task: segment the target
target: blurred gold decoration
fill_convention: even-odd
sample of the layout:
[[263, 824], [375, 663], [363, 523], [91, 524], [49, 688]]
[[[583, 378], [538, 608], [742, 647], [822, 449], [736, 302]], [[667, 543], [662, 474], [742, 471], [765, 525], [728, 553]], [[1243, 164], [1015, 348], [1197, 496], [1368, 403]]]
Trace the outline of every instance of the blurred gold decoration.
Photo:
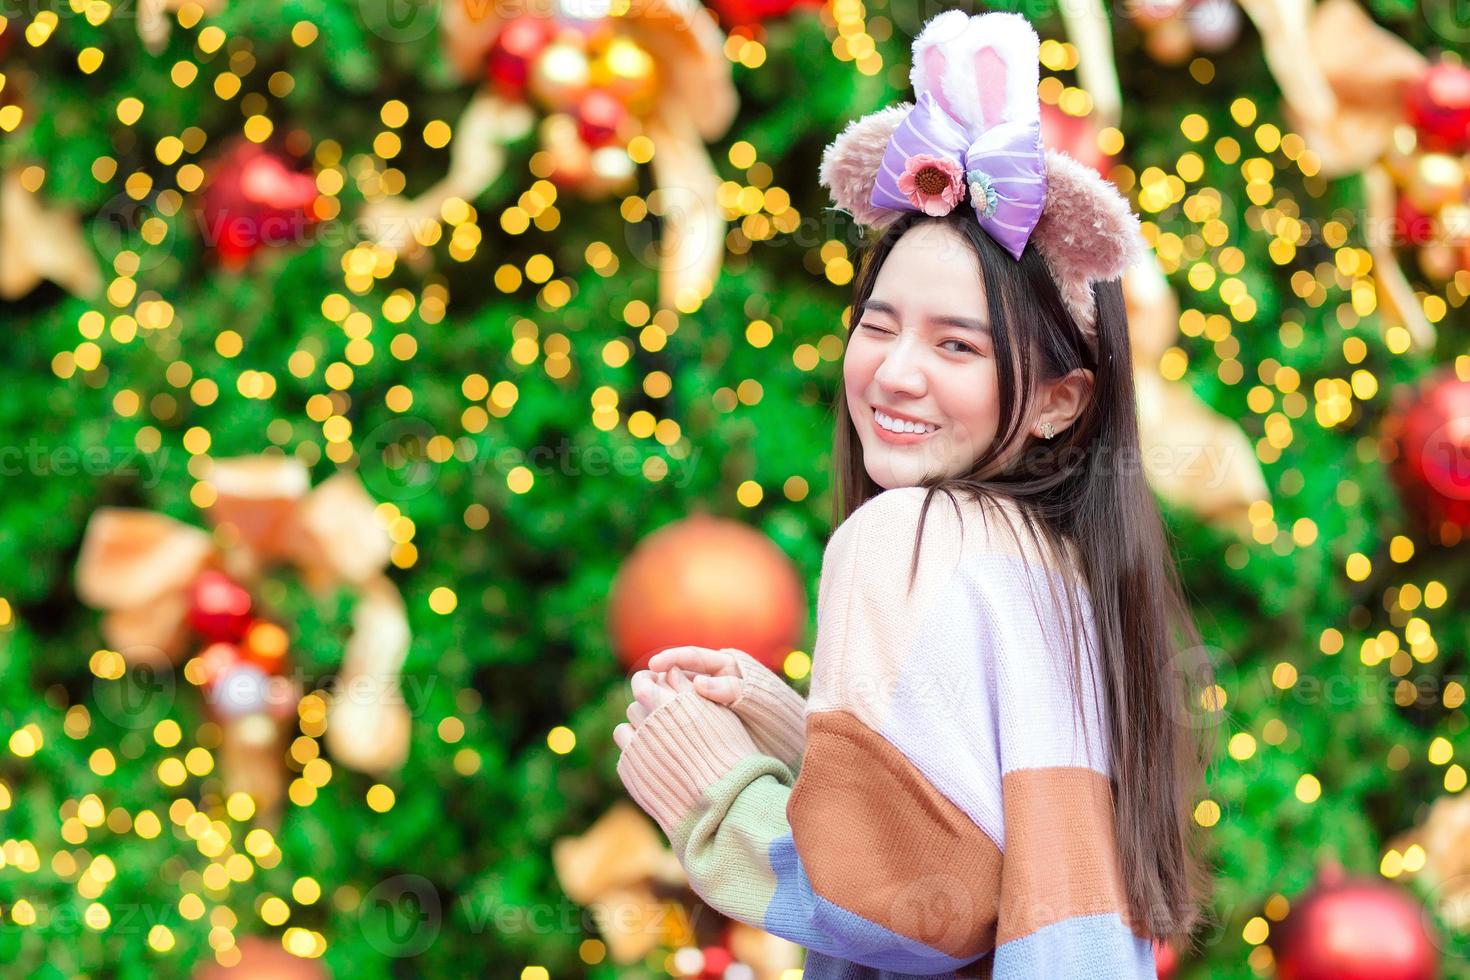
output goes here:
[[358, 771], [380, 774], [397, 770], [407, 758], [412, 722], [401, 690], [401, 666], [408, 652], [410, 637], [406, 613], [396, 587], [385, 577], [379, 576], [364, 584], [353, 617], [353, 632], [346, 647], [333, 698], [328, 706], [326, 744], [335, 759]]
[[49, 280], [77, 296], [94, 296], [102, 291], [102, 275], [76, 215], [65, 209], [45, 209], [38, 195], [25, 188], [18, 172], [7, 171], [0, 175], [0, 284], [0, 300], [16, 300], [25, 296], [44, 280]]
[[677, 925], [683, 914], [679, 902], [655, 894], [656, 883], [675, 889], [688, 886], [683, 868], [650, 819], [628, 801], [618, 801], [580, 837], [562, 837], [552, 843], [552, 862], [560, 885], [568, 897], [580, 905], [591, 908], [612, 959], [619, 964], [635, 963], [660, 944], [675, 945], [689, 941], [690, 936], [669, 934], [688, 931]]
[[1118, 126], [1121, 120], [1122, 102], [1114, 52], [1110, 20], [1102, 0], [1079, 0], [1079, 2], [1061, 4], [1060, 9], [1068, 37], [1078, 51], [1077, 75], [1082, 88], [1092, 97], [1092, 115], [1099, 129]]
[[1211, 523], [1229, 528], [1243, 538], [1252, 532], [1247, 510], [1257, 500], [1269, 500], [1270, 492], [1250, 442], [1237, 423], [1208, 407], [1184, 380], [1166, 380], [1159, 371], [1160, 360], [1177, 338], [1180, 312], [1177, 299], [1152, 251], [1125, 273], [1123, 284], [1128, 313], [1140, 431], [1140, 448], [1151, 485], [1160, 496]]
[[[1247, 0], [1247, 9], [1259, 7], [1264, 13], [1255, 16], [1263, 37], [1268, 37], [1268, 59], [1284, 96], [1286, 118], [1292, 129], [1300, 134], [1321, 161], [1320, 174], [1330, 178], [1362, 171], [1389, 151], [1395, 128], [1405, 121], [1404, 107], [1407, 90], [1428, 69], [1428, 61], [1399, 37], [1377, 26], [1354, 0], [1327, 0], [1313, 9], [1310, 0], [1288, 3]], [[1277, 15], [1275, 28], [1264, 12], [1276, 8], [1291, 11]]]
[[94, 512], [87, 526], [76, 572], [77, 595], [90, 607], [106, 610], [100, 625], [104, 640], [132, 663], [161, 665], [173, 662], [183, 651], [187, 637], [186, 620], [191, 585], [214, 556], [214, 545], [207, 532], [151, 511], [105, 507]]
[[628, 38], [614, 35], [594, 44], [594, 58], [590, 66], [592, 83], [607, 88], [629, 107], [637, 115], [646, 115], [654, 109], [659, 93], [659, 81], [657, 64], [648, 52]]
[[558, 109], [572, 109], [588, 88], [591, 77], [591, 69], [584, 48], [565, 41], [553, 41], [543, 51], [532, 67], [529, 82], [530, 91], [540, 100]]
[[1452, 928], [1462, 931], [1470, 928], [1470, 796], [1458, 794], [1440, 797], [1431, 805], [1427, 816], [1422, 824], [1398, 835], [1388, 842], [1388, 847], [1402, 858], [1416, 845], [1424, 851], [1422, 865], [1415, 861], [1408, 862], [1400, 878], [1421, 878], [1429, 896], [1428, 902]]
[[1419, 156], [1414, 161], [1404, 185], [1404, 193], [1410, 203], [1421, 212], [1433, 213], [1450, 204], [1457, 204], [1463, 201], [1467, 182], [1467, 176], [1462, 162], [1456, 157], [1443, 153], [1427, 153]]
[[[450, 175], [418, 199], [380, 201], [364, 211], [370, 238], [403, 254], [422, 249], [413, 232], [438, 216], [443, 203], [454, 196], [472, 202], [501, 174], [505, 141], [524, 135], [531, 126], [526, 98], [534, 98], [547, 114], [537, 132], [554, 181], [591, 198], [628, 189], [636, 176], [636, 162], [628, 152], [631, 139], [644, 135], [652, 144], [650, 160], [655, 186], [648, 209], [661, 218], [659, 305], [687, 311], [697, 308], [712, 288], [723, 262], [726, 219], [717, 201], [719, 178], [705, 145], [726, 133], [739, 105], [721, 31], [712, 14], [694, 0], [632, 5], [627, 12], [603, 17], [578, 17], [575, 7], [557, 3], [549, 14], [502, 15], [498, 8], [450, 0], [444, 6], [440, 32], [450, 60], [464, 79], [489, 78], [452, 134]], [[608, 102], [615, 101], [627, 119], [609, 121]]]
[[410, 198], [396, 196], [369, 204], [364, 208], [360, 219], [365, 235], [383, 246], [412, 258], [423, 255], [422, 235], [439, 221], [446, 205], [453, 200], [470, 201], [489, 187], [503, 172], [506, 156], [505, 145], [526, 135], [534, 124], [534, 112], [524, 104], [507, 100], [482, 90], [469, 103], [455, 124], [449, 149], [450, 165], [447, 174], [418, 197]]
[[[1313, 9], [1310, 0], [1294, 0], [1290, 3], [1245, 0], [1267, 43], [1268, 58], [1285, 98], [1285, 119], [1320, 159], [1320, 176], [1334, 178], [1357, 172], [1362, 173], [1366, 208], [1364, 237], [1373, 261], [1372, 273], [1383, 313], [1406, 328], [1415, 347], [1431, 349], [1437, 333], [1426, 317], [1393, 251], [1398, 214], [1394, 178], [1384, 159], [1408, 150], [1394, 144], [1405, 139], [1412, 145], [1412, 128], [1407, 126], [1405, 108], [1408, 92], [1429, 69], [1428, 61], [1399, 37], [1377, 26], [1354, 0], [1327, 0]], [[1264, 12], [1280, 10], [1274, 22]]]
[[738, 921], [732, 921], [729, 928], [728, 945], [736, 960], [751, 967], [754, 973], [754, 980], [780, 980], [793, 975], [802, 964], [804, 955], [800, 946], [781, 937]]
[[[354, 475], [338, 473], [312, 490], [305, 465], [291, 456], [254, 456], [210, 461], [205, 477], [218, 495], [205, 513], [213, 534], [147, 510], [104, 507], [93, 513], [86, 530], [76, 571], [77, 594], [86, 603], [105, 612], [101, 625], [104, 640], [129, 662], [164, 666], [178, 661], [199, 629], [196, 588], [204, 578], [255, 585], [268, 568], [285, 562], [295, 566], [309, 587], [320, 591], [346, 585], [358, 591], [353, 634], [348, 640], [328, 716], [326, 739], [329, 750], [341, 764], [373, 773], [390, 772], [405, 761], [410, 725], [400, 689], [400, 670], [410, 642], [406, 614], [395, 586], [384, 575], [391, 543], [373, 502]], [[238, 695], [217, 702], [226, 736], [221, 768], [229, 790], [248, 791], [264, 812], [280, 801], [284, 776], [277, 713]], [[214, 681], [220, 659], [272, 664], [284, 650], [284, 638], [276, 627], [246, 636], [219, 636], [191, 680]], [[246, 668], [257, 689], [266, 682], [259, 670]]]
[[171, 32], [173, 15], [186, 5], [199, 8], [201, 17], [215, 14], [224, 8], [224, 0], [138, 0], [136, 10], [138, 35], [144, 46], [152, 54], [159, 54], [165, 49]]
[[[780, 980], [784, 972], [801, 966], [801, 947], [760, 929], [717, 915], [703, 916], [685, 904], [698, 901], [679, 862], [652, 821], [628, 800], [619, 800], [581, 836], [559, 838], [552, 844], [552, 861], [560, 886], [570, 899], [591, 910], [613, 961], [622, 965], [637, 962], [661, 945], [673, 949], [724, 944], [732, 957], [750, 967], [756, 980]], [[705, 928], [697, 933], [695, 926], [702, 923]]]

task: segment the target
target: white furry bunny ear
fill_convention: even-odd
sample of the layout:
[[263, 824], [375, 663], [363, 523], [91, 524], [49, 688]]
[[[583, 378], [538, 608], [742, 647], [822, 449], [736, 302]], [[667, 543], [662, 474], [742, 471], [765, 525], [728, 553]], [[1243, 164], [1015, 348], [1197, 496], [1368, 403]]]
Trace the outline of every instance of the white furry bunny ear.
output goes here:
[[956, 9], [937, 15], [927, 23], [913, 43], [910, 79], [917, 97], [929, 91], [945, 110], [977, 134], [1004, 122], [1039, 118], [1039, 37], [1028, 21], [1021, 14], [998, 12], [972, 16]]

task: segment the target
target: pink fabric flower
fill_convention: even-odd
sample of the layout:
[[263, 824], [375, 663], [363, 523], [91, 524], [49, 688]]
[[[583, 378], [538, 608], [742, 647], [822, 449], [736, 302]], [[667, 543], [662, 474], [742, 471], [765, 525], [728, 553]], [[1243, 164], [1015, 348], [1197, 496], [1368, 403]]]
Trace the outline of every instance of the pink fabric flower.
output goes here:
[[898, 178], [897, 185], [900, 192], [906, 195], [915, 207], [932, 216], [941, 216], [950, 212], [962, 198], [964, 190], [964, 178], [962, 166], [956, 161], [927, 154], [916, 154], [906, 159], [904, 172]]

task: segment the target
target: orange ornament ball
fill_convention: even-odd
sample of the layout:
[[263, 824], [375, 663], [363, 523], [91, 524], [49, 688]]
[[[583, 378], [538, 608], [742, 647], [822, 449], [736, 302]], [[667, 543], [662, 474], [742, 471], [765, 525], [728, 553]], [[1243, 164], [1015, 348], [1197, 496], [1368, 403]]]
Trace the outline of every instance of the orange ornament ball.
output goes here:
[[205, 961], [196, 966], [192, 974], [193, 980], [330, 980], [331, 973], [317, 960], [296, 956], [284, 949], [281, 941], [258, 936], [248, 936], [241, 939], [238, 945], [238, 955], [230, 966], [225, 966], [215, 962]]
[[608, 626], [618, 657], [630, 672], [643, 668], [648, 657], [664, 648], [681, 645], [741, 649], [775, 671], [801, 640], [806, 622], [806, 592], [796, 566], [767, 536], [743, 523], [701, 514], [682, 519], [653, 531], [634, 548], [616, 575], [609, 599]]

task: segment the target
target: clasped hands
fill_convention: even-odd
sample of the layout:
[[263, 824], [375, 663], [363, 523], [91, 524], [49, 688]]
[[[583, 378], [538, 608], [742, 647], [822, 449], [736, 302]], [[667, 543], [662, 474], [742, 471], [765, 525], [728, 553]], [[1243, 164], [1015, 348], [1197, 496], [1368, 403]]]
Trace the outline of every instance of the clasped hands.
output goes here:
[[743, 683], [733, 652], [728, 648], [718, 650], [696, 646], [678, 646], [664, 649], [649, 658], [647, 667], [636, 672], [630, 678], [633, 700], [627, 707], [628, 721], [617, 725], [613, 731], [613, 740], [620, 750], [625, 750], [642, 722], [659, 707], [681, 693], [691, 689], [714, 703], [732, 705], [743, 691]]

